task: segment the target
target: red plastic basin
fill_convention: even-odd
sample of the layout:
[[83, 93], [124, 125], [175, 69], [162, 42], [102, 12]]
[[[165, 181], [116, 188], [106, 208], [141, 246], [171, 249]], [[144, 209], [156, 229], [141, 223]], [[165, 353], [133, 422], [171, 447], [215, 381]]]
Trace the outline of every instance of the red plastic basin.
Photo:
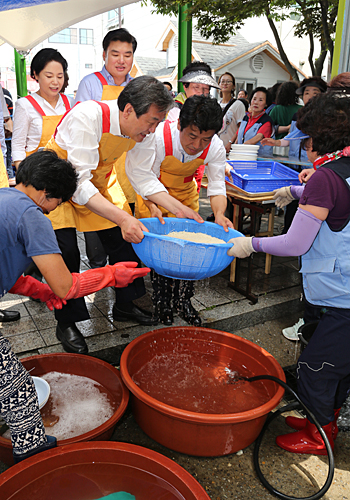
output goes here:
[[[54, 371], [87, 377], [101, 384], [115, 400], [117, 404], [117, 409], [110, 419], [103, 424], [88, 432], [72, 438], [58, 441], [58, 446], [85, 441], [98, 440], [108, 440], [112, 435], [115, 425], [125, 412], [129, 399], [129, 392], [123, 383], [118, 370], [111, 365], [99, 359], [83, 355], [62, 353], [33, 356], [21, 360], [23, 366], [34, 376], [41, 376], [49, 372]], [[0, 460], [9, 465], [13, 465], [12, 449], [12, 445], [10, 441], [0, 436]]]
[[133, 380], [133, 376], [147, 363], [158, 355], [170, 352], [196, 353], [213, 354], [221, 360], [237, 360], [253, 375], [270, 374], [285, 381], [285, 376], [281, 367], [272, 355], [254, 343], [232, 334], [205, 328], [183, 327], [172, 327], [151, 331], [133, 340], [123, 352], [120, 366], [122, 378], [130, 391], [133, 410], [136, 421], [146, 434], [159, 443], [175, 451], [196, 456], [220, 456], [236, 452], [250, 445], [258, 436], [270, 411], [278, 405], [284, 393], [284, 388], [271, 381], [261, 381], [270, 399], [265, 404], [240, 413], [210, 414], [193, 412], [171, 406], [152, 397], [141, 389]]
[[180, 466], [171, 460], [151, 450], [135, 445], [111, 442], [96, 442], [80, 443], [63, 446], [36, 455], [18, 464], [4, 472], [0, 477], [1, 500], [23, 500], [27, 499], [44, 500], [94, 500], [118, 491], [125, 491], [135, 496], [137, 500], [211, 500], [196, 480]]

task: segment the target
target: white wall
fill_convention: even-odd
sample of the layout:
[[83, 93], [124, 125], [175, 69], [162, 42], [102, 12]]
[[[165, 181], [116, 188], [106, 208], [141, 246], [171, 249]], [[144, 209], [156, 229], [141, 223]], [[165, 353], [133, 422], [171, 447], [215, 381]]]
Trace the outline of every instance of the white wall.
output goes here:
[[229, 71], [234, 75], [236, 80], [256, 79], [256, 86], [270, 87], [278, 81], [288, 81], [290, 77], [289, 73], [282, 68], [264, 53], [258, 53], [264, 58], [264, 66], [260, 73], [252, 71], [250, 64], [250, 59], [247, 60], [238, 65], [225, 67], [225, 71]]

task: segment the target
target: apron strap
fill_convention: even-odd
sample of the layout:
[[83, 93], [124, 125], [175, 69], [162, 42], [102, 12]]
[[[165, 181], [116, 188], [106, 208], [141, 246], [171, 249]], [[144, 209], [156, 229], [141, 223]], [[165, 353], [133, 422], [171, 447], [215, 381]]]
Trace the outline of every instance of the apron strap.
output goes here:
[[[110, 129], [110, 110], [107, 104], [98, 101], [94, 101], [96, 102], [101, 106], [102, 110], [102, 133], [108, 133]], [[57, 132], [57, 130], [65, 116], [76, 106], [81, 103], [79, 102], [78, 102], [64, 114], [58, 124], [55, 130], [54, 137], [55, 139]]]
[[94, 73], [100, 81], [102, 85], [102, 86], [107, 85], [108, 85], [108, 83], [104, 77], [101, 72], [96, 72]]
[[102, 133], [109, 133], [110, 131], [110, 110], [109, 106], [105, 103], [97, 101], [94, 102], [96, 102], [101, 106], [102, 110]]
[[164, 141], [165, 149], [165, 156], [172, 156], [173, 154], [172, 135], [171, 137], [170, 120], [166, 120], [164, 125], [163, 132]]
[[71, 108], [70, 103], [68, 97], [64, 94], [60, 94], [62, 98], [64, 105], [66, 109], [66, 111], [69, 111]]
[[211, 143], [211, 141], [202, 153], [201, 156], [199, 156], [200, 159], [205, 160], [206, 157], [208, 153]]
[[46, 116], [45, 112], [43, 110], [36, 100], [30, 95], [26, 96], [25, 96], [28, 100], [33, 106], [36, 110], [42, 117]]

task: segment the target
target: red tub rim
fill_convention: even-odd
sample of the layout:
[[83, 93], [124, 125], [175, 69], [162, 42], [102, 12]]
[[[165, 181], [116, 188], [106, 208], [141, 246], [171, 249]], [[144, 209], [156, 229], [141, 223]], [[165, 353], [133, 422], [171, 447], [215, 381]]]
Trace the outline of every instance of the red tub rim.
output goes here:
[[142, 402], [148, 406], [156, 410], [166, 414], [173, 418], [191, 423], [197, 423], [210, 425], [215, 424], [220, 424], [224, 425], [234, 423], [244, 422], [264, 416], [277, 406], [283, 397], [284, 391], [284, 387], [278, 386], [277, 391], [271, 399], [263, 405], [241, 413], [225, 414], [207, 414], [188, 411], [171, 406], [156, 399], [150, 396], [137, 386], [133, 381], [128, 371], [127, 366], [128, 357], [135, 345], [147, 337], [151, 337], [156, 333], [168, 332], [171, 328], [186, 331], [197, 331], [204, 330], [209, 333], [229, 338], [234, 338], [254, 348], [270, 360], [274, 366], [277, 372], [276, 376], [285, 382], [286, 380], [284, 372], [282, 368], [275, 358], [263, 348], [250, 341], [236, 335], [218, 330], [201, 327], [183, 326], [176, 327], [176, 326], [153, 330], [141, 335], [133, 340], [123, 351], [120, 362], [120, 370], [123, 381], [133, 395]]
[[[44, 354], [31, 356], [19, 359], [21, 362], [32, 361], [40, 358], [55, 357], [67, 357], [79, 359], [85, 358], [90, 361], [92, 360], [96, 363], [108, 369], [116, 375], [120, 382], [122, 390], [122, 397], [121, 402], [115, 413], [105, 422], [91, 431], [85, 433], [68, 439], [57, 441], [58, 446], [74, 444], [77, 440], [82, 441], [88, 441], [92, 440], [102, 433], [116, 424], [125, 412], [129, 401], [129, 390], [125, 385], [118, 369], [106, 362], [98, 358], [86, 355], [70, 353], [51, 353], [49, 354]], [[12, 448], [11, 440], [3, 438], [0, 434], [0, 447]]]
[[0, 487], [4, 485], [9, 481], [33, 466], [39, 464], [43, 474], [50, 473], [50, 463], [57, 458], [57, 468], [65, 465], [63, 458], [69, 454], [79, 453], [80, 451], [97, 450], [114, 450], [122, 452], [126, 452], [131, 455], [136, 455], [156, 463], [162, 467], [168, 470], [180, 480], [196, 496], [197, 500], [211, 500], [204, 489], [193, 476], [178, 464], [169, 458], [159, 453], [147, 448], [137, 445], [127, 443], [98, 441], [78, 443], [64, 445], [38, 454], [21, 462], [7, 470], [0, 475]]

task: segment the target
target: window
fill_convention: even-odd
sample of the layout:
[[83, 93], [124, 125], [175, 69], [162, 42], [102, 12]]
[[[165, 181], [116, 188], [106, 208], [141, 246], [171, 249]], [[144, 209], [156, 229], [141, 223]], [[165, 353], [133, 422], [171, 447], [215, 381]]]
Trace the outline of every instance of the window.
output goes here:
[[92, 64], [87, 63], [86, 65], [85, 63], [85, 68], [90, 69], [92, 69]]
[[57, 43], [76, 44], [77, 42], [77, 29], [75, 28], [67, 28], [57, 33], [49, 38], [49, 42], [53, 43]]
[[112, 10], [108, 12], [108, 21], [115, 19], [117, 16], [117, 12], [116, 10]]
[[79, 43], [82, 44], [93, 45], [93, 30], [91, 29], [79, 29]]

